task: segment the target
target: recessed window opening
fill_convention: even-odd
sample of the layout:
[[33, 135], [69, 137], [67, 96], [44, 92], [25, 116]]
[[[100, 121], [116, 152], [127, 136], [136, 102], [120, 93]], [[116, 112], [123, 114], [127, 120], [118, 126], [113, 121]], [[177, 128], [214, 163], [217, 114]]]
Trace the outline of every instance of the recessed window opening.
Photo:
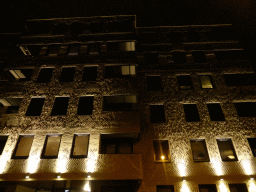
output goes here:
[[217, 139], [217, 142], [219, 149], [222, 160], [223, 161], [237, 161], [237, 157], [232, 143], [231, 139]]
[[72, 43], [74, 44], [70, 44], [69, 47], [69, 51], [68, 55], [74, 55], [74, 56], [78, 55], [81, 44], [79, 43]]
[[145, 65], [155, 65], [159, 64], [159, 53], [155, 52], [148, 52], [150, 53], [145, 53], [144, 56]]
[[17, 143], [16, 146], [15, 150], [12, 157], [13, 158], [25, 159], [28, 158], [32, 144], [34, 137], [34, 135], [20, 135]]
[[123, 77], [132, 76], [136, 75], [136, 66], [134, 65], [114, 65], [112, 66], [105, 66], [105, 78], [119, 78]]
[[161, 76], [159, 75], [157, 76], [148, 76], [146, 77], [147, 87], [147, 91], [158, 91], [162, 90], [162, 83]]
[[211, 80], [211, 76], [209, 75], [200, 75], [199, 78], [200, 76], [201, 86], [203, 89], [212, 89], [213, 87], [212, 81]]
[[221, 108], [220, 103], [208, 103], [207, 106], [211, 120], [212, 121], [225, 121], [225, 118], [223, 112]]
[[172, 53], [172, 58], [174, 63], [177, 64], [182, 64], [187, 62], [186, 56], [185, 52], [176, 51]]
[[4, 113], [9, 114], [13, 114], [18, 113], [19, 108], [22, 100], [22, 98], [0, 98], [0, 103], [3, 105], [6, 110], [6, 112]]
[[150, 115], [151, 123], [162, 123], [166, 122], [165, 116], [165, 112], [164, 105], [150, 105]]
[[248, 192], [248, 191], [247, 187], [245, 183], [240, 183], [238, 184], [229, 184], [230, 192]]
[[204, 162], [209, 161], [209, 156], [207, 151], [206, 144], [204, 139], [193, 139], [195, 140], [190, 140], [191, 147], [194, 161], [197, 162]]
[[82, 80], [83, 81], [96, 81], [97, 77], [97, 66], [88, 66], [84, 67], [84, 68]]
[[192, 83], [190, 75], [181, 75], [177, 76], [177, 77], [180, 89], [184, 89], [183, 90], [187, 89], [191, 89], [192, 87]]
[[157, 185], [157, 192], [174, 192], [174, 186], [172, 185]]
[[169, 147], [168, 140], [155, 140], [154, 139], [153, 144], [155, 155], [155, 161], [166, 161], [170, 159]]
[[7, 135], [0, 135], [0, 155], [2, 155], [2, 153], [5, 147], [8, 137]]
[[256, 102], [235, 102], [234, 104], [239, 117], [256, 117], [256, 113], [255, 109], [256, 105]]
[[204, 51], [193, 51], [192, 53], [193, 59], [195, 63], [205, 63], [206, 62], [206, 58], [205, 53]]
[[72, 158], [87, 158], [88, 153], [89, 141], [89, 134], [75, 134], [74, 136], [72, 148], [71, 155]]
[[47, 83], [51, 81], [52, 75], [54, 68], [41, 68], [39, 75], [37, 79], [37, 83]]
[[73, 82], [74, 78], [75, 72], [76, 67], [63, 67], [62, 70], [61, 75], [59, 81], [62, 82]]
[[217, 189], [215, 184], [199, 184], [199, 192], [217, 192]]
[[249, 145], [252, 151], [254, 157], [256, 157], [256, 138], [247, 138], [247, 139], [249, 143]]
[[94, 97], [92, 96], [82, 96], [84, 97], [80, 97], [77, 111], [77, 115], [92, 115], [93, 109], [93, 103]]
[[13, 70], [9, 70], [10, 73], [15, 80], [22, 81], [29, 81], [31, 77], [34, 70], [35, 69], [15, 69]]
[[69, 98], [70, 97], [56, 97], [55, 100], [54, 104], [52, 109], [51, 116], [66, 115], [68, 106]]
[[43, 106], [45, 99], [46, 98], [32, 98], [30, 102], [29, 106], [26, 113], [26, 116], [40, 116], [42, 111]]
[[256, 78], [255, 73], [239, 73], [235, 74], [224, 74], [225, 82], [227, 86], [251, 86], [256, 85]]
[[137, 100], [137, 96], [135, 95], [118, 95], [116, 96], [104, 96], [103, 99], [103, 110], [106, 111], [125, 111], [134, 110], [138, 110]]
[[195, 104], [183, 104], [184, 111], [185, 113], [185, 117], [187, 122], [195, 122], [200, 121], [199, 113], [197, 107], [197, 105]]
[[60, 48], [60, 44], [51, 44], [53, 45], [49, 45], [48, 50], [48, 56], [57, 56], [59, 53]]
[[61, 138], [61, 135], [57, 134], [55, 135], [47, 135], [46, 138], [43, 151], [42, 156], [42, 158], [58, 158], [58, 155]]

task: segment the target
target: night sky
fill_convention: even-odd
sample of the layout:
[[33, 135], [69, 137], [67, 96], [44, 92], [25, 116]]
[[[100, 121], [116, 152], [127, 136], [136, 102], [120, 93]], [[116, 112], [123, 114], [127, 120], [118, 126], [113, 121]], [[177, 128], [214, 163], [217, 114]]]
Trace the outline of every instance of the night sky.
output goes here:
[[14, 32], [19, 31], [19, 27], [28, 19], [37, 19], [75, 17], [101, 16], [114, 15], [132, 15], [136, 14], [137, 18], [137, 26], [168, 26], [212, 24], [219, 24], [232, 23], [241, 41], [246, 49], [254, 55], [256, 48], [255, 49], [256, 40], [251, 39], [256, 37], [256, 4], [255, 0], [171, 0], [167, 1], [153, 0], [148, 0], [144, 2], [141, 0], [115, 0], [111, 1], [107, 0], [95, 0], [91, 1], [85, 0], [64, 0], [60, 1], [36, 0], [22, 0], [18, 1], [5, 1], [1, 5], [0, 11], [2, 27], [1, 26], [0, 32]]

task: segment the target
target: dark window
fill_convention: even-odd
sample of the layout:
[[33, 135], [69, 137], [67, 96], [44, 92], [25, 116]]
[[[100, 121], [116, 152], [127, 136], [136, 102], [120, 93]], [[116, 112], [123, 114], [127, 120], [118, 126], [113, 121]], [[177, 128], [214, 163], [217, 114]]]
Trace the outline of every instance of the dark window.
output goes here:
[[6, 112], [4, 113], [9, 114], [13, 114], [18, 113], [19, 108], [22, 100], [22, 98], [6, 98], [4, 99], [0, 99], [0, 103], [3, 105], [6, 110]]
[[238, 115], [240, 116], [238, 117], [256, 117], [256, 113], [255, 109], [256, 105], [256, 102], [238, 102], [233, 104], [235, 105]]
[[219, 148], [220, 154], [223, 161], [237, 161], [237, 157], [232, 143], [231, 139], [217, 139], [217, 143]]
[[54, 105], [52, 109], [51, 116], [64, 115], [66, 115], [67, 111], [68, 104], [69, 100], [69, 97], [56, 97], [55, 100]]
[[71, 157], [76, 158], [87, 158], [89, 143], [89, 134], [75, 134], [74, 136], [72, 148]]
[[187, 61], [186, 56], [187, 55], [183, 52], [175, 51], [177, 52], [173, 52], [172, 55], [173, 62], [176, 64], [180, 64], [188, 62]]
[[42, 158], [58, 158], [58, 153], [61, 139], [61, 135], [47, 135], [46, 138], [43, 151], [42, 156]]
[[201, 86], [203, 89], [209, 89], [213, 88], [213, 83], [212, 85], [211, 76], [209, 75], [200, 75], [199, 78], [200, 76]]
[[242, 183], [238, 184], [229, 184], [230, 192], [248, 192], [248, 190], [245, 183]]
[[195, 63], [205, 63], [206, 62], [206, 58], [205, 53], [204, 51], [193, 51], [192, 53], [193, 59]]
[[159, 60], [158, 53], [145, 53], [144, 56], [145, 65], [155, 65], [159, 64]]
[[117, 65], [113, 66], [105, 66], [105, 78], [114, 78], [127, 77], [136, 75], [136, 70], [134, 69], [136, 69], [135, 65]]
[[246, 60], [247, 58], [243, 50], [220, 50], [218, 51], [214, 51], [215, 54], [217, 59], [220, 60]]
[[60, 77], [59, 81], [62, 82], [73, 82], [75, 71], [76, 68], [74, 67], [64, 67], [66, 68], [62, 68], [61, 76]]
[[255, 85], [256, 81], [256, 78], [255, 73], [245, 73], [243, 74], [224, 74], [225, 82], [227, 86], [248, 86]]
[[199, 184], [199, 192], [217, 192], [217, 189], [215, 184]]
[[46, 83], [51, 81], [52, 75], [54, 68], [41, 68], [39, 75], [37, 79], [37, 83]]
[[99, 54], [100, 46], [101, 45], [94, 43], [92, 43], [88, 45], [89, 53], [90, 54]]
[[254, 156], [255, 158], [256, 156], [256, 138], [247, 138], [248, 141], [251, 149]]
[[165, 115], [164, 105], [150, 105], [150, 115], [151, 123], [161, 123], [166, 122]]
[[134, 110], [138, 110], [137, 99], [136, 95], [120, 95], [116, 96], [104, 96], [103, 101], [103, 110], [106, 111], [125, 111]]
[[1, 156], [3, 151], [8, 138], [8, 136], [0, 136], [0, 154]]
[[83, 75], [82, 80], [83, 81], [96, 81], [97, 77], [97, 66], [92, 66], [88, 67], [84, 67]]
[[204, 139], [197, 139], [195, 140], [190, 140], [191, 147], [194, 161], [197, 162], [202, 162], [209, 161], [209, 156], [207, 151], [206, 144]]
[[194, 31], [191, 31], [186, 33], [187, 41], [190, 42], [200, 42], [202, 38], [200, 34], [199, 33]]
[[184, 104], [183, 106], [185, 114], [186, 121], [189, 122], [193, 122], [200, 121], [199, 113], [197, 107], [197, 105], [195, 104]]
[[219, 103], [208, 103], [207, 105], [209, 113], [211, 120], [212, 121], [225, 121], [225, 118], [220, 105]]
[[154, 139], [153, 144], [155, 155], [155, 160], [158, 161], [164, 161], [169, 160], [169, 147], [168, 140], [155, 140]]
[[45, 98], [32, 98], [30, 102], [29, 106], [26, 113], [26, 116], [40, 116], [42, 111], [43, 103], [44, 105]]
[[22, 51], [24, 55], [30, 55], [35, 56], [39, 55], [40, 52], [42, 47], [41, 45], [28, 45], [26, 46], [19, 46], [20, 50]]
[[93, 103], [94, 97], [92, 96], [83, 96], [85, 97], [80, 97], [78, 106], [77, 115], [92, 115], [93, 107]]
[[147, 76], [146, 80], [147, 82], [147, 90], [150, 91], [155, 91], [162, 90], [161, 76]]
[[52, 44], [54, 45], [49, 45], [48, 50], [48, 55], [51, 56], [57, 56], [59, 52], [60, 48], [60, 44]]
[[180, 89], [191, 89], [192, 87], [192, 83], [190, 75], [179, 75], [181, 76], [177, 76], [178, 81]]
[[75, 43], [74, 44], [70, 44], [69, 47], [69, 51], [68, 55], [78, 55], [80, 47], [81, 44]]
[[126, 136], [125, 135], [121, 136], [118, 134], [102, 134], [101, 137], [101, 154], [132, 154], [133, 152], [133, 138]]
[[173, 44], [178, 43], [182, 43], [183, 41], [183, 34], [180, 32], [172, 32], [168, 34], [169, 42], [171, 43], [175, 43]]
[[174, 192], [174, 186], [172, 185], [157, 185], [157, 192]]
[[17, 142], [15, 150], [12, 157], [13, 158], [25, 159], [28, 158], [32, 144], [34, 137], [33, 135], [23, 135], [19, 136], [18, 142]]
[[16, 69], [14, 70], [9, 70], [10, 73], [15, 80], [24, 81], [29, 81], [31, 77], [34, 70], [35, 69]]

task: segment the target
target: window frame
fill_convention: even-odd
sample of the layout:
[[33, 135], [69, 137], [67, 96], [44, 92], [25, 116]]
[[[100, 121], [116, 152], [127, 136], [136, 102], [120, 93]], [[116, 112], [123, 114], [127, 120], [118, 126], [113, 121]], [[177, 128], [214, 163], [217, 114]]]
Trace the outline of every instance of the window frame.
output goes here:
[[[27, 135], [19, 135], [19, 137], [16, 143], [15, 148], [12, 155], [12, 159], [27, 159], [29, 156], [31, 149], [31, 148], [33, 144], [34, 139], [34, 135], [29, 135], [31, 134]], [[32, 142], [30, 147], [28, 156], [16, 156], [16, 153], [19, 147], [19, 143], [22, 137], [33, 137]]]
[[[182, 75], [177, 75], [176, 77], [178, 82], [179, 88], [179, 90], [192, 90], [193, 88], [193, 84], [192, 79], [190, 74], [180, 74]], [[189, 77], [189, 81], [191, 82], [187, 83], [189, 85], [183, 85], [182, 86], [181, 81], [184, 81], [180, 78], [185, 77], [187, 77], [185, 76]], [[180, 88], [183, 87], [185, 88]]]
[[[26, 111], [25, 116], [30, 117], [37, 116], [37, 117], [41, 116], [44, 104], [45, 100], [45, 97], [32, 97], [30, 100], [30, 102], [28, 106]], [[35, 114], [37, 115], [27, 115], [29, 109], [32, 110], [33, 106], [29, 106], [31, 105], [31, 101], [34, 99], [44, 99], [40, 112], [40, 114], [39, 115]]]
[[[193, 159], [195, 163], [202, 162], [210, 162], [209, 154], [208, 151], [205, 139], [190, 139], [191, 152], [192, 152]], [[194, 156], [193, 148], [191, 144], [191, 140], [193, 142], [201, 142], [203, 143], [204, 151], [206, 155], [206, 159], [202, 160], [195, 159]]]
[[[200, 116], [199, 109], [198, 111], [197, 103], [183, 103], [183, 108], [186, 122], [190, 123], [193, 122], [191, 123], [196, 122], [200, 122], [201, 121]], [[190, 110], [189, 114], [188, 113], [188, 111], [186, 114], [186, 111], [184, 107], [186, 105], [195, 105], [197, 110], [198, 115], [198, 119], [194, 120], [190, 120], [193, 118], [187, 118], [188, 115], [190, 116], [191, 116], [192, 113], [190, 113], [191, 112]], [[193, 111], [193, 115], [195, 112], [196, 111]]]
[[[74, 134], [72, 144], [70, 156], [70, 158], [87, 158], [88, 156], [89, 150], [88, 152], [90, 140], [90, 134], [82, 133], [76, 133], [78, 134]], [[73, 155], [74, 150], [75, 146], [75, 141], [77, 136], [88, 136], [87, 150], [87, 154], [85, 155]]]
[[250, 142], [249, 139], [254, 139], [255, 140], [255, 144], [256, 142], [256, 137], [250, 137], [248, 138], [247, 139], [248, 143], [252, 153], [254, 157], [256, 157], [256, 143], [255, 145], [255, 151], [254, 151]]
[[[46, 136], [42, 152], [41, 157], [41, 159], [57, 159], [59, 154], [60, 144], [61, 144], [62, 134], [50, 134], [46, 135]], [[60, 139], [58, 149], [57, 156], [46, 156], [45, 153], [48, 141], [48, 138], [51, 137], [57, 137], [55, 136], [60, 136]]]
[[[36, 83], [44, 83], [50, 83], [52, 78], [53, 74], [55, 68], [53, 67], [41, 67], [39, 73], [37, 77]], [[51, 76], [49, 81], [44, 81], [42, 82], [42, 79], [41, 82], [39, 80], [38, 82], [41, 73], [42, 76], [41, 71], [41, 70], [45, 70], [43, 69], [52, 69], [52, 71]]]
[[[70, 100], [70, 96], [55, 96], [55, 99], [52, 107], [50, 116], [66, 116], [68, 111], [69, 102]], [[53, 114], [53, 111], [55, 105], [55, 108], [56, 108], [55, 103], [57, 98], [61, 98], [60, 97], [68, 98], [66, 109], [66, 113], [65, 114]], [[58, 109], [54, 109], [56, 110], [54, 112], [57, 113], [55, 112], [59, 110]]]
[[[170, 151], [169, 140], [165, 139], [155, 139], [153, 140], [153, 144], [154, 160], [155, 162], [159, 162], [163, 163], [166, 162], [170, 162], [171, 158], [170, 157]], [[159, 160], [155, 157], [157, 156], [156, 151], [157, 146], [156, 145], [164, 142], [167, 142], [168, 148], [168, 152], [167, 159], [164, 160], [160, 159]]]
[[[201, 88], [202, 89], [209, 89], [207, 90], [214, 89], [215, 87], [212, 80], [212, 75], [207, 74], [203, 75], [205, 74], [200, 74], [199, 77]], [[207, 87], [204, 88], [202, 82], [201, 78], [202, 76], [206, 76], [209, 77], [209, 78], [212, 88], [205, 88]]]
[[[234, 161], [238, 161], [238, 159], [234, 146], [231, 138], [218, 138], [220, 139], [216, 139], [219, 151], [220, 156], [222, 160], [222, 161], [227, 162]], [[220, 149], [219, 144], [219, 140], [220, 142], [223, 141], [229, 141], [231, 145], [231, 149], [233, 152], [235, 158], [233, 159], [235, 160], [229, 159], [231, 160], [223, 160]]]

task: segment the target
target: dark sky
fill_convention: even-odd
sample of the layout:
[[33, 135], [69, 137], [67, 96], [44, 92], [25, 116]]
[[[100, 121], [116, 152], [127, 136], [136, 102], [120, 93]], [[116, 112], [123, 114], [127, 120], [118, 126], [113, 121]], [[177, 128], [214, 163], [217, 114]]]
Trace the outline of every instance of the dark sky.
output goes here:
[[252, 37], [255, 37], [256, 27], [256, 0], [171, 0], [167, 1], [153, 0], [146, 0], [145, 2], [141, 0], [90, 0], [50, 0], [23, 0], [13, 1], [9, 0], [1, 4], [0, 10], [2, 27], [1, 26], [0, 32], [17, 31], [20, 25], [28, 19], [49, 18], [76, 17], [101, 16], [110, 15], [137, 14], [137, 26], [192, 25], [209, 24], [232, 23], [245, 46], [249, 46], [255, 48], [256, 41], [252, 41]]

